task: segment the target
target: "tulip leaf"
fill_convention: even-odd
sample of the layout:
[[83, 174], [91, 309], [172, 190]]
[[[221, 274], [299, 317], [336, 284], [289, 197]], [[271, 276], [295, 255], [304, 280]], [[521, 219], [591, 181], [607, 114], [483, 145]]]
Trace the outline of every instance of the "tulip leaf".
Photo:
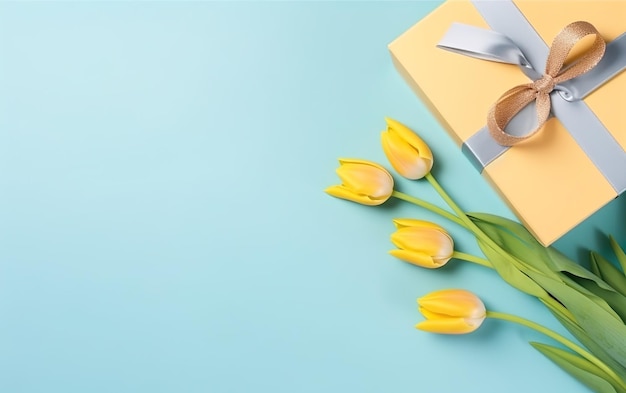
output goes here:
[[553, 262], [553, 266], [560, 271], [588, 280], [592, 281], [602, 288], [609, 291], [616, 291], [613, 287], [602, 279], [601, 277], [588, 270], [570, 259], [553, 247], [547, 247], [546, 251]]
[[[549, 275], [552, 271], [549, 264], [551, 261], [546, 255], [543, 247], [533, 239], [524, 227], [516, 228], [518, 224], [512, 221], [508, 221], [501, 217], [482, 214], [477, 215], [481, 217], [485, 216], [492, 221], [486, 221], [482, 218], [474, 217], [474, 223], [490, 238], [503, 249], [513, 256], [541, 271]], [[502, 222], [508, 226], [498, 225]], [[536, 245], [540, 247], [532, 247]]]
[[548, 309], [573, 336], [597, 357], [614, 371], [622, 380], [626, 381], [626, 368], [620, 364], [603, 349], [574, 321], [566, 314], [567, 310], [558, 302], [548, 302], [541, 300]]
[[528, 265], [546, 274], [551, 275], [547, 272], [565, 272], [578, 277], [593, 281], [599, 286], [607, 290], [615, 290], [599, 277], [570, 259], [552, 247], [544, 247], [519, 223], [499, 216], [481, 213], [469, 213], [476, 225], [506, 251]]
[[[566, 275], [560, 272], [557, 265], [554, 261], [546, 248], [535, 242], [538, 247], [534, 247], [524, 248], [521, 252], [514, 249], [521, 244], [517, 238], [510, 234], [507, 230], [503, 230], [493, 227], [489, 223], [483, 227], [487, 228], [486, 233], [493, 240], [497, 242], [500, 240], [505, 246], [513, 243], [514, 247], [503, 247], [506, 249], [513, 250], [514, 257], [523, 258], [522, 264], [526, 261], [534, 261], [527, 269], [522, 270], [522, 275], [525, 270], [530, 270], [534, 268], [541, 274], [551, 278], [555, 281], [561, 281], [581, 292], [591, 300], [610, 313], [614, 315], [615, 318], [619, 318], [604, 299], [583, 287]], [[574, 276], [581, 277], [585, 279], [589, 278], [599, 286], [610, 291], [614, 291], [611, 287], [599, 278], [580, 266], [570, 261], [572, 266], [567, 270], [575, 272]], [[561, 254], [554, 253], [557, 259], [565, 260], [567, 258]], [[542, 285], [543, 289], [550, 293], [550, 289]], [[520, 232], [526, 229], [522, 228], [517, 230]], [[495, 258], [489, 257], [491, 262]], [[546, 264], [541, 262], [546, 260]]]
[[482, 240], [478, 239], [478, 244], [482, 251], [492, 264], [497, 273], [508, 283], [514, 287], [526, 293], [539, 298], [543, 298], [549, 296], [544, 289], [525, 274], [520, 271], [516, 266], [504, 258], [490, 246], [484, 243]]
[[618, 383], [611, 378], [608, 374], [585, 358], [559, 348], [544, 344], [535, 342], [529, 342], [532, 346], [568, 373], [597, 393], [624, 393], [625, 391], [619, 388]]
[[[602, 298], [592, 293], [565, 275], [556, 277], [552, 274], [546, 275], [543, 269], [533, 269], [514, 266], [498, 252], [479, 241], [479, 245], [487, 257], [506, 281], [520, 290], [534, 295], [545, 301], [545, 296], [537, 296], [538, 290], [523, 278], [529, 278], [549, 293], [558, 301], [563, 304], [572, 315], [574, 326], [577, 326], [589, 336], [597, 346], [620, 365], [626, 367], [626, 327], [619, 317]], [[562, 271], [595, 283], [600, 287], [608, 291], [616, 291], [600, 278], [569, 259], [552, 248], [543, 248], [519, 223], [496, 216], [472, 213], [475, 223], [486, 232], [490, 228], [490, 235], [497, 243], [507, 238], [507, 243], [502, 243], [502, 247], [512, 254], [525, 262], [532, 262], [534, 258], [539, 259], [547, 266], [556, 271]], [[526, 267], [534, 267], [529, 263]]]
[[611, 246], [614, 252], [615, 253], [624, 273], [626, 273], [626, 254], [616, 241], [612, 236], [609, 236], [609, 241], [610, 239]]
[[592, 271], [610, 285], [621, 294], [626, 296], [626, 276], [615, 266], [601, 255], [595, 252], [591, 252], [591, 265]]
[[601, 255], [593, 251], [591, 251], [590, 256], [590, 270], [596, 275], [600, 277], [604, 278], [600, 266], [596, 263], [595, 256], [597, 256]]
[[[561, 278], [564, 283], [598, 305], [600, 307], [617, 319], [622, 319], [616, 311], [608, 302], [604, 297], [600, 296], [600, 294], [590, 290], [589, 288], [593, 288], [598, 288], [607, 293], [616, 295], [617, 296], [621, 296], [620, 294], [614, 291], [607, 291], [597, 286], [593, 282], [578, 278], [578, 280], [580, 283], [566, 275], [563, 275]], [[581, 283], [590, 283], [588, 288]], [[550, 292], [547, 288], [548, 292]]]
[[549, 278], [531, 271], [528, 271], [529, 276], [544, 288], [557, 300], [564, 305], [572, 315], [575, 322], [604, 350], [612, 357], [623, 366], [626, 366], [626, 325], [613, 313], [611, 313], [582, 293], [570, 287], [562, 282]]
[[626, 297], [620, 293], [609, 291], [599, 287], [594, 283], [590, 281], [582, 280], [578, 283], [587, 290], [597, 296], [603, 299], [611, 308], [622, 320], [622, 321], [626, 321]]
[[471, 212], [473, 213], [468, 213], [468, 217], [477, 219], [483, 222], [491, 224], [495, 226], [501, 227], [505, 229], [516, 236], [522, 241], [529, 244], [536, 243], [535, 238], [522, 225], [515, 221], [496, 215], [485, 213], [481, 213]]

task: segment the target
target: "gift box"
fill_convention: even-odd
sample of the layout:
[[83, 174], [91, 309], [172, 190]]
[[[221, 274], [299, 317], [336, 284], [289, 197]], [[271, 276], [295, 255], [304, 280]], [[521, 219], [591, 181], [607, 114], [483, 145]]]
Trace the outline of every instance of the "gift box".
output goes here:
[[[523, 223], [541, 243], [547, 246], [623, 192], [626, 184], [626, 72], [621, 72], [626, 65], [626, 2], [620, 1], [465, 1], [453, 0], [446, 2], [391, 43], [388, 48], [399, 72]], [[504, 92], [515, 86], [533, 81], [526, 71], [532, 67], [540, 77], [544, 70], [551, 44], [560, 31], [574, 21], [586, 21], [594, 26], [607, 44], [604, 55], [596, 67], [589, 72], [555, 87], [549, 94], [551, 105], [551, 116], [536, 135], [511, 147], [502, 146], [493, 139], [486, 126], [489, 110]], [[531, 129], [537, 121], [533, 103], [517, 115], [511, 125], [512, 133]], [[580, 58], [587, 50], [594, 36], [590, 34], [574, 47], [568, 59]]]

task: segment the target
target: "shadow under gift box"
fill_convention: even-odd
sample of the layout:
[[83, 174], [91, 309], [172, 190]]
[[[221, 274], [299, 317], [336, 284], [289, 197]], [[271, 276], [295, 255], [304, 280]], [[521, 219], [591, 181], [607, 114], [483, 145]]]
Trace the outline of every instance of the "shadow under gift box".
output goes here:
[[[553, 117], [549, 119], [540, 133], [529, 140], [514, 146], [486, 166], [482, 173], [523, 223], [543, 245], [547, 246], [619, 195], [558, 119]], [[517, 66], [473, 58], [437, 48], [437, 44], [454, 22], [490, 29], [489, 25], [470, 1], [451, 0], [442, 5], [390, 44], [389, 48], [395, 65], [404, 78], [460, 146], [486, 124], [488, 110], [505, 91], [517, 85], [530, 82]], [[549, 46], [556, 35], [571, 22], [583, 20], [593, 24], [608, 43], [626, 31], [626, 1], [516, 1], [515, 4], [542, 39]], [[626, 150], [626, 72], [621, 72], [583, 100], [622, 148]], [[571, 56], [581, 51], [577, 45]], [[543, 63], [538, 71], [543, 73]]]

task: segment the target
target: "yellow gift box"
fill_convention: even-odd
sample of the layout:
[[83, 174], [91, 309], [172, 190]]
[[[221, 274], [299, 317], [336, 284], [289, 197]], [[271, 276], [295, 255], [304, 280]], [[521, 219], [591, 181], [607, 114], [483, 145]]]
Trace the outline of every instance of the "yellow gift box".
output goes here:
[[[623, 192], [609, 182], [605, 176], [557, 117], [552, 117], [546, 123], [540, 133], [527, 141], [514, 146], [484, 166], [483, 174], [524, 224], [542, 244], [547, 246]], [[393, 60], [400, 73], [460, 146], [485, 126], [489, 109], [506, 90], [529, 81], [517, 66], [481, 60], [438, 48], [438, 44], [453, 23], [460, 23], [486, 29], [491, 29], [474, 2], [453, 0], [443, 4], [389, 45]], [[519, 10], [528, 23], [548, 46], [563, 27], [575, 21], [587, 21], [595, 26], [607, 43], [622, 35], [626, 29], [626, 1], [515, 1], [511, 3]], [[626, 72], [620, 72], [584, 98], [584, 102], [609, 132], [622, 155], [615, 165], [621, 165], [626, 147]], [[617, 169], [626, 174], [626, 167]]]

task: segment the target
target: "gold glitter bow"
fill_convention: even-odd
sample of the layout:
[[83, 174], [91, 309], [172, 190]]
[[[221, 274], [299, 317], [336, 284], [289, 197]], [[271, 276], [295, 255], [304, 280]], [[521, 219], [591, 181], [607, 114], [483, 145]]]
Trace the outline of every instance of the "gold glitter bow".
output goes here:
[[[487, 124], [490, 134], [502, 146], [512, 146], [529, 138], [538, 133], [549, 117], [551, 107], [550, 94], [557, 84], [574, 78], [587, 72], [596, 66], [604, 55], [606, 45], [602, 37], [592, 24], [582, 21], [578, 21], [566, 26], [555, 38], [550, 49], [543, 77], [531, 83], [519, 85], [505, 92], [491, 108], [488, 115]], [[536, 101], [537, 125], [535, 129], [523, 136], [515, 136], [507, 133], [503, 130], [516, 114], [533, 101]], [[563, 65], [572, 48], [584, 37], [591, 34], [595, 34], [595, 39], [590, 48], [585, 51], [578, 61], [571, 66], [563, 69]]]

